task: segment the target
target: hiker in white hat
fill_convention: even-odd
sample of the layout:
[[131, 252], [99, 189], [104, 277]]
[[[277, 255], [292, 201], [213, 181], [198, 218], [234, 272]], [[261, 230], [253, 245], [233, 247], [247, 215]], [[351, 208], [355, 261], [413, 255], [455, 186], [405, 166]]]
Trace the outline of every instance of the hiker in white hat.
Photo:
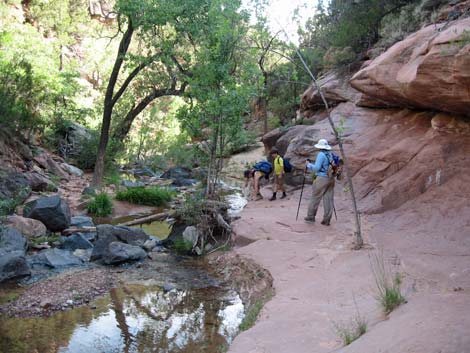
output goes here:
[[311, 200], [308, 207], [308, 213], [305, 219], [306, 223], [314, 223], [318, 207], [321, 200], [323, 199], [324, 211], [324, 215], [321, 224], [324, 225], [329, 226], [333, 212], [334, 204], [334, 193], [335, 179], [332, 164], [334, 164], [333, 155], [331, 151], [331, 147], [328, 143], [326, 139], [321, 139], [313, 146], [321, 151], [317, 154], [315, 163], [311, 163], [308, 159], [306, 163], [306, 168], [315, 172], [315, 177], [313, 185], [313, 192]]

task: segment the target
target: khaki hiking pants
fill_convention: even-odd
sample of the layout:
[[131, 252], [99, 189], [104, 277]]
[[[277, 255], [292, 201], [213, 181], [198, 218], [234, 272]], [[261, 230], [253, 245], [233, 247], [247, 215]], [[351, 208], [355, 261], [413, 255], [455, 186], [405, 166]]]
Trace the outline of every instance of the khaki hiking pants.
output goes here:
[[330, 178], [327, 177], [317, 176], [313, 184], [313, 188], [312, 197], [308, 207], [308, 218], [315, 219], [320, 202], [323, 197], [324, 214], [323, 221], [329, 224], [333, 213], [334, 201], [334, 191], [335, 181], [334, 177]]

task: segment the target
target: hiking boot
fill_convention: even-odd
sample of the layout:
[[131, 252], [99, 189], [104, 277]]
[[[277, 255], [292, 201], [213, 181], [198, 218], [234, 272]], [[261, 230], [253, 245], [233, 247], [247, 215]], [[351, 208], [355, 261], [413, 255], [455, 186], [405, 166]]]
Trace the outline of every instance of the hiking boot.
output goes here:
[[280, 198], [281, 199], [283, 199], [287, 197], [286, 193], [284, 192]]
[[315, 223], [315, 219], [314, 218], [306, 217], [304, 219], [305, 222], [311, 224]]
[[273, 195], [269, 200], [269, 201], [273, 201], [276, 200], [276, 195]]
[[330, 226], [330, 222], [328, 221], [323, 220], [321, 223], [321, 224], [326, 226]]

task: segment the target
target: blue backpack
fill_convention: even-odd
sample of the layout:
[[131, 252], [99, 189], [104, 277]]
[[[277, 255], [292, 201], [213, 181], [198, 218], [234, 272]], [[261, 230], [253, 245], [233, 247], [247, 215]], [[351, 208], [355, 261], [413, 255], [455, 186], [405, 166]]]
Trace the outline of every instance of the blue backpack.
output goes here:
[[289, 158], [285, 158], [283, 159], [284, 165], [284, 172], [288, 173], [292, 172], [293, 168], [292, 163], [291, 165], [290, 160]]
[[269, 175], [272, 171], [273, 168], [271, 163], [267, 161], [261, 161], [257, 163], [256, 163], [254, 167], [252, 168], [256, 171], [260, 171], [264, 173], [266, 179], [269, 179]]

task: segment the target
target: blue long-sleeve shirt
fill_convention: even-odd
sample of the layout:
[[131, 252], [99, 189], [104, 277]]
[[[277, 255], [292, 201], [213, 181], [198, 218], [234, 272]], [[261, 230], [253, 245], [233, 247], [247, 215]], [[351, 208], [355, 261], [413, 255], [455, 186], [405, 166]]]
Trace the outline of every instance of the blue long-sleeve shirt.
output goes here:
[[315, 171], [315, 174], [318, 176], [328, 177], [328, 173], [327, 173], [329, 165], [329, 161], [327, 156], [325, 151], [320, 151], [317, 155], [315, 163], [308, 163], [307, 165], [307, 169]]

